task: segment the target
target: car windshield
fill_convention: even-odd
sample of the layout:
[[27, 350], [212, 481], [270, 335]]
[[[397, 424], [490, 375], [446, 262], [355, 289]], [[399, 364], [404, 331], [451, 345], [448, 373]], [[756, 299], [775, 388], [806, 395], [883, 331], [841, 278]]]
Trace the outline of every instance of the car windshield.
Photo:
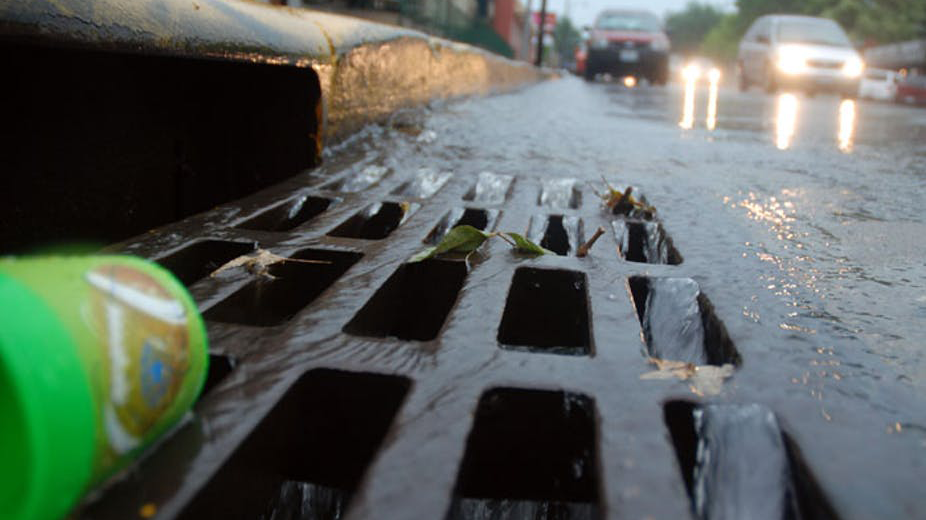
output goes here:
[[658, 18], [654, 15], [648, 13], [634, 12], [611, 12], [600, 15], [596, 23], [596, 28], [600, 29], [609, 30], [640, 31], [655, 32], [661, 30], [661, 24]]
[[799, 20], [789, 20], [778, 24], [778, 41], [785, 43], [794, 43], [815, 44], [844, 47], [851, 46], [849, 39], [839, 26], [829, 21]]

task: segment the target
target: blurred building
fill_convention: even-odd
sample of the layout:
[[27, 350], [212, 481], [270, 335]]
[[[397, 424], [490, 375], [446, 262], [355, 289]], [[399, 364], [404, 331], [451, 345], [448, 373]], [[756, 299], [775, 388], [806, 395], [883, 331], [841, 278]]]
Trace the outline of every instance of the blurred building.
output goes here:
[[369, 19], [373, 21], [408, 27], [439, 36], [472, 44], [511, 58], [527, 59], [521, 51], [526, 12], [520, 0], [260, 0], [271, 4], [327, 10]]
[[905, 69], [914, 74], [926, 74], [926, 39], [920, 39], [872, 47], [864, 51], [864, 56], [866, 64], [871, 67], [893, 70]]

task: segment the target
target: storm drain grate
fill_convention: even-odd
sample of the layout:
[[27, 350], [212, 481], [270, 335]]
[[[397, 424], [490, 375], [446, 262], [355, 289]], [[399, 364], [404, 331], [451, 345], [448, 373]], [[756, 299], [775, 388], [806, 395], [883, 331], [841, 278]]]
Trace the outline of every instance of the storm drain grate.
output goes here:
[[[573, 179], [536, 181], [502, 173], [461, 174], [420, 169], [410, 172], [369, 165], [313, 189], [311, 185], [257, 196], [264, 207], [242, 221], [229, 221], [218, 211], [211, 229], [224, 239], [189, 237], [185, 247], [159, 261], [190, 286], [230, 260], [254, 251], [257, 237], [268, 251], [298, 251], [264, 271], [216, 276], [193, 287], [215, 339], [205, 397], [196, 408], [202, 418], [186, 427], [135, 471], [140, 477], [123, 481], [86, 510], [94, 518], [126, 518], [141, 501], [158, 500], [169, 518], [233, 518], [271, 520], [298, 518], [442, 518], [456, 520], [536, 518], [572, 520], [655, 516], [716, 518], [750, 490], [723, 480], [753, 460], [749, 447], [766, 438], [771, 481], [784, 483], [772, 499], [786, 517], [835, 518], [797, 447], [768, 408], [747, 403], [726, 408], [677, 398], [690, 390], [687, 381], [641, 381], [655, 358], [689, 367], [731, 364], [741, 370], [742, 357], [709, 299], [702, 292], [652, 207], [627, 205], [607, 212]], [[501, 238], [493, 238], [473, 256], [451, 255], [411, 263], [408, 259], [461, 224], [485, 231], [519, 231], [556, 255], [515, 255]], [[576, 256], [587, 229], [610, 228], [585, 259]], [[145, 483], [179, 471], [192, 475], [172, 487]], [[649, 417], [666, 426], [666, 437], [639, 428]], [[755, 438], [732, 435], [740, 414]], [[135, 244], [157, 254], [157, 235]], [[642, 489], [641, 485], [679, 483], [676, 489]], [[709, 460], [700, 455], [708, 446], [723, 456]]]

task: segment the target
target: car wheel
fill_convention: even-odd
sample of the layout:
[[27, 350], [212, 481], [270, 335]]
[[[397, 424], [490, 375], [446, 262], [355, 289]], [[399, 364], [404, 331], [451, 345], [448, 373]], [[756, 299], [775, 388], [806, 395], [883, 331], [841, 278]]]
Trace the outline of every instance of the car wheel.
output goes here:
[[584, 79], [587, 81], [594, 81], [596, 73], [596, 72], [587, 62], [586, 67], [584, 73]]

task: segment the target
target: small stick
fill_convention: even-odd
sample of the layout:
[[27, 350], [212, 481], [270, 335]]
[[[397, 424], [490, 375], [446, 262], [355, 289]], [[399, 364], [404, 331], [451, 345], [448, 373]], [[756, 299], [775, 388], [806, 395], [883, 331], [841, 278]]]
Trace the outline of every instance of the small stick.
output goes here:
[[588, 241], [581, 245], [579, 247], [577, 251], [577, 257], [583, 257], [587, 256], [588, 252], [600, 236], [604, 234], [605, 230], [603, 227], [599, 226], [592, 237]]

